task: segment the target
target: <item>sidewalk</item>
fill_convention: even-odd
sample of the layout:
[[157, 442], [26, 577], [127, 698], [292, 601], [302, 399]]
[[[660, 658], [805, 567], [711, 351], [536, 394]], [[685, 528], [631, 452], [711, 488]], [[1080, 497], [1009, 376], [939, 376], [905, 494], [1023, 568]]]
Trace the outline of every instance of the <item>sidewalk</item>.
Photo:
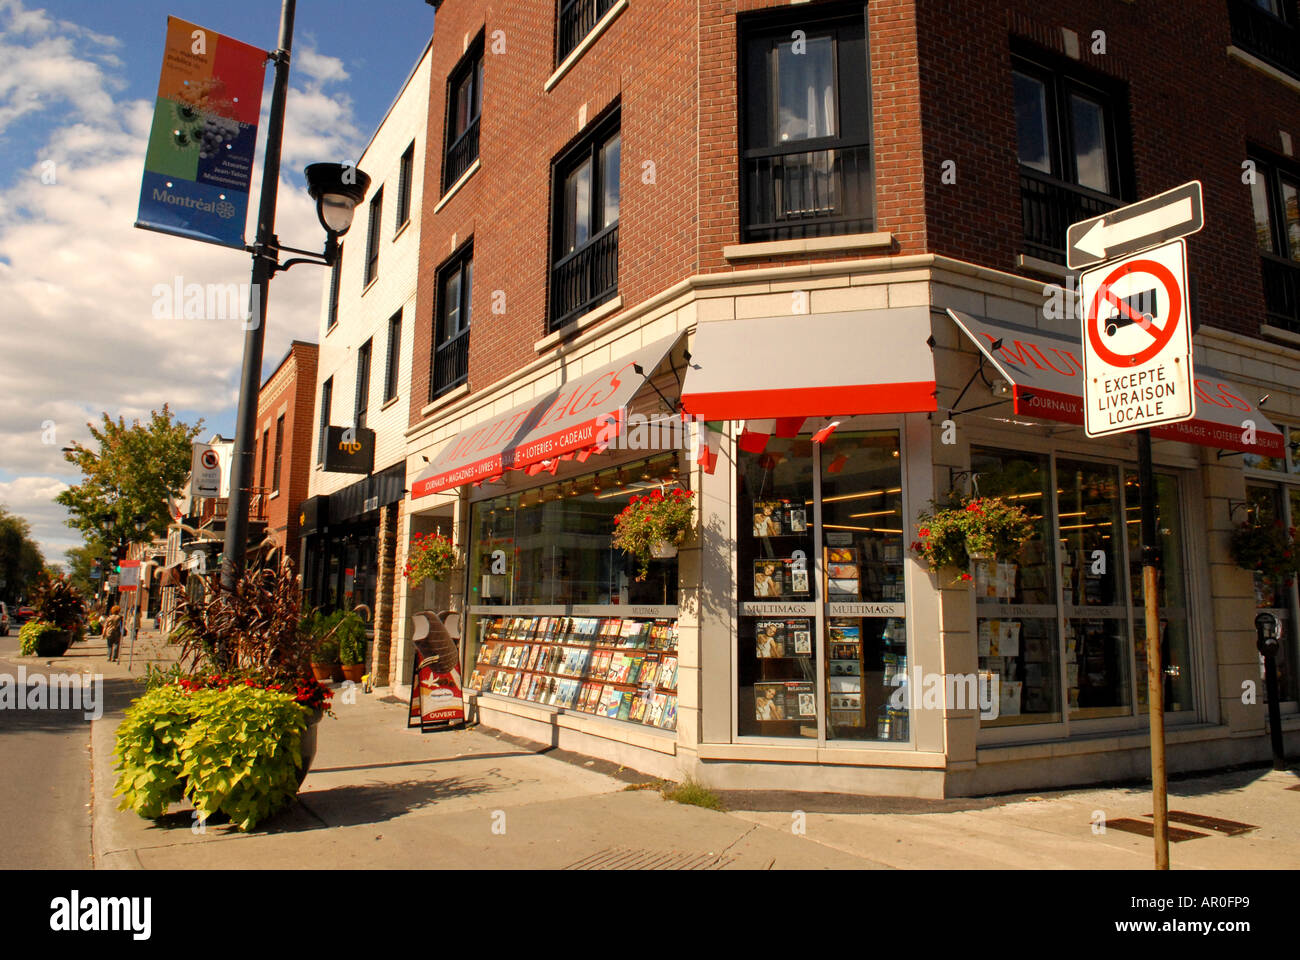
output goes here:
[[[1094, 833], [1094, 823], [1129, 818], [1149, 823], [1149, 789], [1122, 787], [939, 801], [785, 793], [721, 793], [729, 813], [667, 802], [654, 790], [627, 790], [648, 778], [607, 764], [476, 728], [421, 734], [405, 728], [405, 705], [355, 690], [354, 704], [336, 690], [335, 717], [322, 720], [318, 753], [296, 805], [246, 836], [226, 824], [196, 832], [188, 808], [154, 823], [116, 809], [111, 751], [122, 708], [140, 691], [128, 681], [124, 663], [105, 669], [108, 706], [92, 730], [94, 863], [99, 868], [266, 868], [373, 867], [514, 868], [682, 867], [695, 869], [886, 868], [1151, 868], [1152, 840], [1111, 827]], [[1170, 846], [1173, 868], [1294, 868], [1300, 865], [1300, 789], [1300, 774], [1253, 769], [1170, 783], [1170, 809], [1246, 823], [1254, 828], [1234, 835], [1182, 824], [1198, 836]], [[136, 647], [149, 663], [168, 660], [160, 638], [146, 637]], [[94, 639], [79, 652], [95, 657]]]

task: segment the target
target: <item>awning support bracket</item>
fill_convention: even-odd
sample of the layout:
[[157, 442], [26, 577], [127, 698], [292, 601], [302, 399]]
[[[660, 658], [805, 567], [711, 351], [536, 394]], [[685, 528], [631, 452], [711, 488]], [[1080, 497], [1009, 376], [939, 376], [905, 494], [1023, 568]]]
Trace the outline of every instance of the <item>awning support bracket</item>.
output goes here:
[[[953, 403], [948, 410], [948, 415], [950, 419], [957, 416], [994, 406], [1004, 401], [999, 400], [994, 403], [981, 406], [962, 411], [955, 411], [970, 388], [978, 377], [983, 382], [986, 388], [992, 390], [992, 385], [984, 374], [984, 368], [986, 360], [985, 354], [981, 351], [979, 355], [979, 363], [976, 370], [968, 380]], [[991, 343], [991, 349], [995, 350], [1000, 348], [1002, 344], [1001, 338]]]
[[[633, 368], [635, 372], [643, 377], [644, 383], [648, 383], [664, 404], [667, 409], [670, 413], [678, 413], [678, 407], [668, 400], [651, 379], [649, 374], [645, 370], [639, 363], [634, 363]], [[673, 369], [674, 376], [676, 376], [675, 365]]]

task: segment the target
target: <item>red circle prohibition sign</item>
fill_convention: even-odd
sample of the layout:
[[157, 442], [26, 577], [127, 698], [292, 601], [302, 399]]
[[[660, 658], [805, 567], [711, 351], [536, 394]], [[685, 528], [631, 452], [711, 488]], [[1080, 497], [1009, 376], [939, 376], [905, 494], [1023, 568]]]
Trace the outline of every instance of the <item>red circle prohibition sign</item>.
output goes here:
[[205, 468], [214, 469], [218, 467], [219, 461], [216, 451], [210, 450], [204, 450], [201, 455], [201, 463]]
[[[1101, 284], [1089, 308], [1088, 337], [1094, 351], [1105, 363], [1120, 367], [1141, 364], [1155, 356], [1169, 343], [1181, 319], [1181, 296], [1176, 278], [1166, 266], [1153, 260], [1135, 260], [1121, 265], [1109, 274]], [[1112, 284], [1123, 277], [1135, 273], [1146, 273], [1154, 276], [1165, 289], [1169, 303], [1169, 314], [1163, 328], [1158, 328], [1112, 292]], [[1098, 310], [1103, 296], [1137, 327], [1151, 335], [1153, 342], [1133, 355], [1118, 354], [1109, 349], [1101, 340]]]

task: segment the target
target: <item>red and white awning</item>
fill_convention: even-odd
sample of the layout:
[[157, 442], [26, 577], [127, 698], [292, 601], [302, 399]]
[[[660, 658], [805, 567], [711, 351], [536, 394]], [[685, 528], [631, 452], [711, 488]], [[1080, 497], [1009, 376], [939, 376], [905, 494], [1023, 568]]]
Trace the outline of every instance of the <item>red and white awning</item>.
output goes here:
[[935, 384], [932, 352], [927, 342], [931, 332], [928, 306], [699, 322], [681, 398], [685, 413], [709, 421], [935, 411]]
[[636, 365], [651, 376], [681, 337], [677, 333], [569, 382], [533, 402], [523, 404], [456, 435], [412, 482], [413, 499], [465, 484], [501, 477], [506, 470], [527, 470], [531, 475], [546, 470], [554, 474], [560, 460], [585, 460], [589, 452], [597, 452], [617, 437], [625, 419], [626, 407], [647, 379], [633, 370]]
[[[1084, 419], [1081, 339], [995, 321], [949, 309], [947, 312], [1011, 386], [1014, 412], [1081, 426]], [[1153, 438], [1191, 443], [1278, 458], [1284, 454], [1283, 436], [1251, 399], [1256, 393], [1242, 389], [1216, 371], [1194, 363], [1196, 412], [1193, 419], [1151, 429]], [[1245, 421], [1253, 423], [1253, 432], [1244, 427]], [[1253, 433], [1253, 442], [1245, 439]]]

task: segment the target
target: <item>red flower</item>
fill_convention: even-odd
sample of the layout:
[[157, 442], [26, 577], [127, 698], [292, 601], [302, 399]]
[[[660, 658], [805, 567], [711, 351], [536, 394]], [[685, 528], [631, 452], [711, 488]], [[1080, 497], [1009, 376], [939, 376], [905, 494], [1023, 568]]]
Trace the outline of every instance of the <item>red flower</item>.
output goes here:
[[918, 532], [920, 537], [930, 537], [930, 532], [929, 528], [923, 528], [920, 528]]
[[971, 573], [963, 573], [961, 576], [961, 580], [968, 581], [972, 579]]

